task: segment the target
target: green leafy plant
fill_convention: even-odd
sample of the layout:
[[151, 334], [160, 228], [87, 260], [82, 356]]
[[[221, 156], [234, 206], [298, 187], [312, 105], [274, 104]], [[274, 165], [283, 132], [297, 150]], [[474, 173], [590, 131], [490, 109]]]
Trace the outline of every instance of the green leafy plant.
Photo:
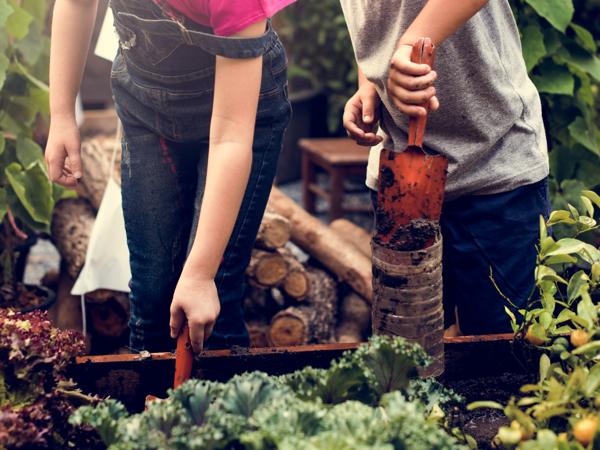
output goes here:
[[433, 380], [416, 380], [416, 368], [430, 361], [421, 348], [400, 338], [375, 337], [354, 352], [347, 352], [328, 369], [309, 368], [284, 376], [272, 377], [260, 372], [238, 375], [225, 384], [201, 380], [191, 380], [170, 393], [166, 400], [152, 402], [144, 413], [129, 415], [121, 404], [113, 400], [107, 400], [94, 407], [81, 407], [70, 419], [74, 425], [88, 424], [96, 429], [110, 450], [171, 448], [178, 449], [233, 449], [242, 448], [250, 450], [285, 449], [369, 449], [388, 450], [405, 448], [424, 449], [466, 449], [468, 438], [456, 430], [450, 430], [444, 410], [463, 399]]
[[47, 78], [48, 72], [49, 38], [44, 34], [49, 4], [44, 0], [0, 0], [0, 93], [0, 264], [2, 275], [0, 282], [0, 299], [6, 307], [13, 304], [19, 293], [14, 271], [15, 261], [18, 245], [29, 235], [49, 230], [52, 211], [56, 200], [70, 194], [62, 188], [49, 182], [41, 149], [34, 139], [48, 118], [49, 110]]
[[[600, 414], [600, 263], [600, 249], [584, 240], [587, 236], [599, 227], [593, 215], [600, 206], [600, 197], [594, 191], [582, 191], [579, 209], [568, 203], [567, 209], [553, 211], [546, 223], [542, 218], [540, 225], [540, 242], [535, 276], [538, 295], [528, 308], [517, 311], [522, 320], [518, 321], [508, 308], [517, 337], [523, 337], [540, 351], [538, 383], [521, 386], [521, 396], [512, 398], [506, 406], [492, 402], [475, 402], [469, 408], [493, 408], [503, 410], [511, 425], [501, 427], [495, 439], [496, 445], [503, 448], [526, 450], [556, 449], [561, 450], [600, 449], [600, 434], [598, 430]], [[563, 238], [555, 238], [549, 231], [549, 227], [563, 226]]]
[[80, 448], [97, 449], [100, 443], [95, 434], [91, 430], [69, 425], [68, 419], [78, 404], [97, 401], [97, 399], [82, 394], [71, 381], [66, 378], [66, 367], [74, 357], [83, 353], [85, 348], [82, 336], [78, 332], [59, 330], [51, 326], [46, 313], [38, 311], [24, 314], [5, 309], [0, 309], [0, 448], [9, 450], [16, 449], [63, 449], [78, 444]]
[[596, 24], [600, 6], [597, 2], [588, 2], [568, 0], [511, 0], [522, 36], [523, 51], [528, 71], [541, 94], [551, 152], [550, 157], [554, 206], [563, 208], [567, 202], [577, 203], [579, 190], [596, 188], [600, 183], [600, 134], [598, 110], [598, 86], [600, 82], [600, 59], [598, 55], [597, 35], [583, 26]]
[[[518, 320], [507, 307], [507, 311], [511, 317], [513, 329], [518, 335], [526, 337], [529, 342], [549, 349], [564, 361], [568, 361], [572, 357], [567, 338], [571, 335], [571, 341], [588, 341], [594, 336], [599, 325], [598, 304], [593, 297], [598, 295], [600, 284], [600, 249], [584, 240], [585, 236], [598, 228], [597, 222], [594, 218], [595, 209], [600, 207], [600, 197], [594, 191], [583, 191], [579, 202], [584, 206], [580, 210], [569, 204], [567, 210], [556, 210], [552, 212], [547, 222], [540, 218], [540, 241], [535, 278], [539, 296], [525, 308], [517, 312], [522, 320]], [[600, 349], [600, 343], [582, 342], [575, 351], [578, 355], [584, 356]], [[563, 230], [564, 237], [557, 239], [548, 233], [548, 228], [560, 225], [567, 226]]]

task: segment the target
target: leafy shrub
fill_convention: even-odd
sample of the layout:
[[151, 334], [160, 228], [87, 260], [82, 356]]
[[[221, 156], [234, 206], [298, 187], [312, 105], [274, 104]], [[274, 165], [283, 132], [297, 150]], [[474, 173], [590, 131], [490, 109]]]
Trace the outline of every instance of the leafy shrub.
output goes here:
[[48, 80], [49, 48], [49, 39], [44, 32], [50, 4], [45, 0], [0, 0], [0, 232], [0, 288], [0, 299], [10, 303], [15, 295], [16, 283], [14, 271], [16, 244], [29, 234], [49, 231], [52, 212], [55, 202], [72, 193], [57, 185], [53, 185], [48, 179], [43, 157], [43, 151], [34, 139], [39, 131], [43, 136], [49, 114]]
[[[446, 416], [442, 409], [462, 399], [434, 381], [416, 381], [416, 367], [428, 363], [428, 356], [415, 344], [410, 344], [399, 338], [375, 337], [354, 352], [347, 352], [328, 369], [307, 368], [289, 375], [274, 378], [259, 372], [238, 375], [225, 384], [201, 380], [191, 380], [170, 393], [166, 400], [151, 402], [144, 413], [128, 415], [121, 404], [113, 400], [107, 400], [94, 407], [82, 407], [70, 418], [73, 424], [88, 424], [96, 429], [110, 450], [171, 448], [178, 449], [227, 449], [242, 448], [250, 450], [283, 449], [386, 449], [466, 449], [466, 438], [459, 433], [456, 438], [446, 431]], [[427, 403], [420, 401], [425, 394], [432, 395]]]
[[598, 85], [600, 81], [600, 61], [596, 39], [578, 20], [584, 20], [586, 13], [597, 20], [600, 9], [600, 5], [579, 1], [576, 11], [572, 0], [511, 0], [521, 33], [524, 57], [530, 75], [541, 94], [550, 148], [550, 157], [554, 206], [564, 208], [567, 202], [578, 204], [578, 193], [583, 189], [591, 189], [600, 184], [600, 134], [598, 110]]
[[[515, 332], [541, 351], [538, 383], [521, 386], [521, 396], [514, 398], [505, 406], [492, 402], [477, 402], [469, 407], [489, 407], [503, 410], [510, 422], [510, 426], [501, 427], [496, 438], [496, 444], [504, 448], [517, 448], [521, 450], [569, 449], [600, 448], [600, 434], [597, 429], [600, 419], [600, 256], [600, 249], [582, 239], [585, 234], [597, 229], [598, 225], [594, 218], [595, 208], [600, 208], [600, 197], [594, 191], [583, 191], [580, 201], [581, 210], [569, 204], [566, 210], [554, 210], [546, 224], [542, 219], [538, 263], [535, 274], [539, 296], [528, 308], [517, 312], [523, 319], [519, 324], [510, 311]], [[556, 240], [547, 229], [559, 225], [567, 226], [563, 230], [566, 236]]]
[[85, 348], [81, 334], [71, 331], [64, 331], [53, 328], [45, 313], [38, 311], [24, 314], [0, 308], [0, 447], [7, 450], [21, 448], [32, 449], [61, 449], [77, 444], [89, 449], [98, 448], [99, 443], [92, 431], [68, 425], [68, 418], [75, 409], [73, 401], [95, 401], [76, 390], [74, 385], [65, 376], [66, 366], [74, 357], [83, 353]]

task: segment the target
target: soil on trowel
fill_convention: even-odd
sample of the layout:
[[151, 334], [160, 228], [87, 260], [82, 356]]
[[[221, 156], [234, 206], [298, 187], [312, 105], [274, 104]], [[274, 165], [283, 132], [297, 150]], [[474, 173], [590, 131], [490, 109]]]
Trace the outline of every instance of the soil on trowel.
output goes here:
[[394, 228], [394, 221], [386, 211], [378, 207], [376, 211], [376, 224], [377, 234], [374, 239], [376, 243], [392, 250], [397, 251], [413, 251], [422, 250], [435, 241], [439, 232], [439, 226], [436, 221], [424, 219], [415, 219], [406, 225], [401, 225], [396, 228], [388, 243], [381, 240], [381, 236], [387, 236]]

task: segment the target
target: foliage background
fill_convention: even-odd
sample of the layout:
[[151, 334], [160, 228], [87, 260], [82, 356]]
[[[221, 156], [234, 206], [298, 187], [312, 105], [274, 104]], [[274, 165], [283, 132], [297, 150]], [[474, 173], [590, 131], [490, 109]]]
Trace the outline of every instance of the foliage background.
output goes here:
[[[600, 83], [600, 61], [598, 47], [600, 36], [600, 0], [510, 0], [521, 32], [524, 55], [530, 75], [541, 93], [549, 143], [554, 207], [563, 207], [569, 202], [580, 205], [579, 191], [596, 188], [600, 185], [600, 143], [598, 87]], [[286, 45], [290, 60], [290, 90], [309, 88], [326, 91], [329, 95], [329, 126], [332, 133], [337, 135], [341, 130], [341, 113], [346, 100], [355, 92], [357, 75], [350, 40], [338, 0], [305, 0], [296, 3], [280, 15], [277, 29]]]

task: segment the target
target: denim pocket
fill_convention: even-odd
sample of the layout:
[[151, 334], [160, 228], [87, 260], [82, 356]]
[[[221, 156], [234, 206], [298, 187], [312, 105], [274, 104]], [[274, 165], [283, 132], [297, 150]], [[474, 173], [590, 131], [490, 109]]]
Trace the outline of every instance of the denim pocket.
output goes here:
[[138, 60], [147, 62], [154, 66], [159, 64], [175, 52], [184, 43], [179, 35], [173, 32], [173, 26], [177, 24], [170, 19], [146, 19], [133, 14], [122, 12], [118, 12], [115, 18], [115, 27], [119, 36], [122, 48], [126, 51], [133, 52]]

